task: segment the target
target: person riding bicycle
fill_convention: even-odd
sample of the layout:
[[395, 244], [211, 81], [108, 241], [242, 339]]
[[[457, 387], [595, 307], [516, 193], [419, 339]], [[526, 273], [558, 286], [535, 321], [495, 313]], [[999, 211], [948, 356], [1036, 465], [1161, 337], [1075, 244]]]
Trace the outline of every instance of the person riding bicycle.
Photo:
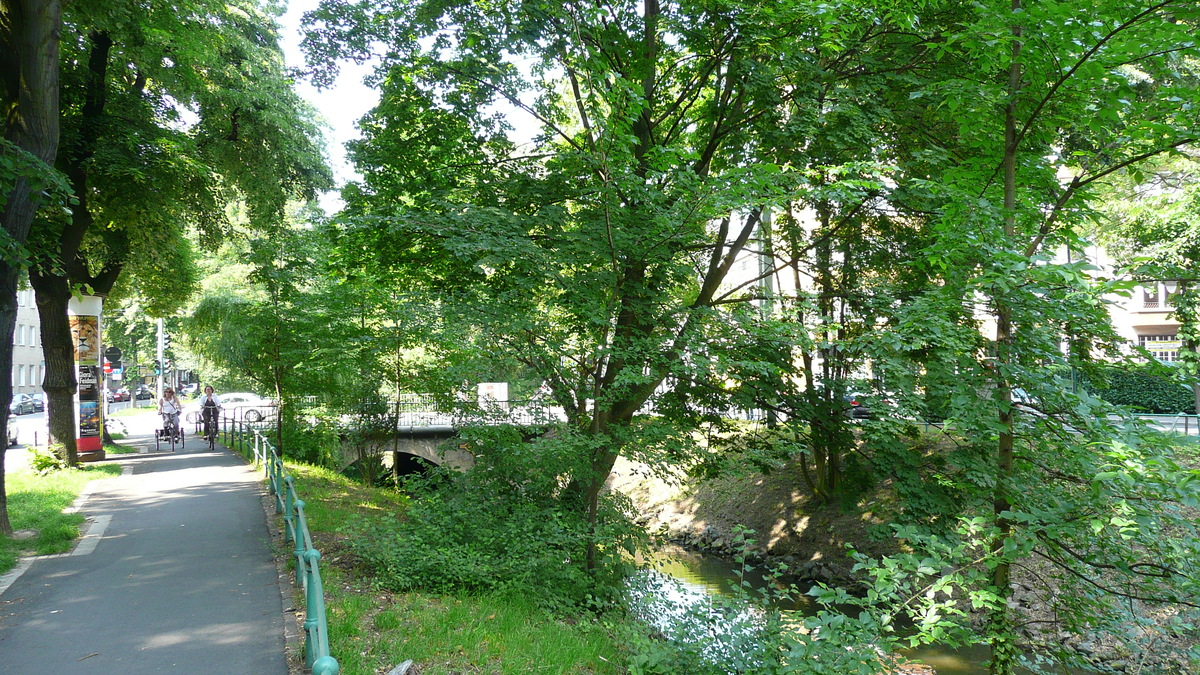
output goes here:
[[182, 404], [175, 394], [174, 389], [169, 387], [164, 390], [163, 396], [158, 403], [158, 411], [164, 418], [164, 426], [169, 418], [172, 427], [177, 434], [181, 429], [179, 422], [179, 417], [183, 408]]
[[219, 411], [221, 406], [220, 398], [215, 394], [213, 386], [209, 385], [204, 388], [204, 393], [201, 399], [201, 417], [206, 437], [211, 433], [215, 433]]

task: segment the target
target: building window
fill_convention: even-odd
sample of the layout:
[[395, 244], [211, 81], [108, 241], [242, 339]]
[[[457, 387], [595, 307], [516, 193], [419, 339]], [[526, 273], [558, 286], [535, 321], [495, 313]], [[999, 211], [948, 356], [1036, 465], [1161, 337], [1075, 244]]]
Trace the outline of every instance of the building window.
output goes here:
[[1175, 300], [1178, 294], [1178, 290], [1175, 286], [1176, 282], [1170, 282], [1164, 283], [1160, 282], [1152, 285], [1148, 284], [1141, 286], [1141, 308], [1145, 310], [1168, 310], [1173, 308]]
[[1163, 362], [1177, 362], [1179, 357], [1180, 342], [1176, 334], [1167, 335], [1142, 335], [1138, 337], [1139, 345], [1144, 348], [1156, 359]]

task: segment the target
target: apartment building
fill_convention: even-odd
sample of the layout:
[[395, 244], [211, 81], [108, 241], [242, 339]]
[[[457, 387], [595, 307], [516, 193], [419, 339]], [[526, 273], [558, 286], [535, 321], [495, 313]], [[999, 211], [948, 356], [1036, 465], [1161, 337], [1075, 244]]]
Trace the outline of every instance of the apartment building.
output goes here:
[[34, 291], [30, 288], [24, 288], [17, 292], [17, 317], [13, 337], [13, 356], [12, 375], [13, 393], [42, 394], [42, 384], [45, 372], [45, 366], [40, 335], [40, 321], [34, 298]]
[[1131, 344], [1143, 347], [1157, 360], [1165, 362], [1178, 361], [1181, 342], [1178, 336], [1179, 322], [1170, 316], [1174, 309], [1172, 299], [1178, 288], [1176, 281], [1161, 281], [1143, 284], [1136, 289], [1132, 297], [1113, 304], [1110, 312], [1115, 327]]
[[[1174, 362], [1178, 360], [1181, 343], [1178, 336], [1179, 323], [1172, 315], [1174, 308], [1172, 300], [1178, 289], [1178, 281], [1165, 280], [1145, 283], [1136, 288], [1130, 296], [1112, 295], [1107, 298], [1110, 317], [1115, 329], [1131, 347], [1138, 346], [1145, 348], [1153, 357], [1162, 362]], [[784, 262], [761, 253], [766, 247], [756, 245], [741, 254], [731, 269], [725, 284], [726, 289], [738, 288], [752, 292], [757, 285], [760, 295], [795, 295], [796, 285], [793, 275], [787, 273]], [[1067, 263], [1085, 260], [1096, 267], [1099, 275], [1111, 275], [1117, 272], [1119, 265], [1103, 247], [1093, 244], [1081, 250], [1068, 251], [1062, 248], [1055, 257], [1055, 262]], [[980, 316], [985, 333], [994, 331], [994, 323], [985, 313]]]

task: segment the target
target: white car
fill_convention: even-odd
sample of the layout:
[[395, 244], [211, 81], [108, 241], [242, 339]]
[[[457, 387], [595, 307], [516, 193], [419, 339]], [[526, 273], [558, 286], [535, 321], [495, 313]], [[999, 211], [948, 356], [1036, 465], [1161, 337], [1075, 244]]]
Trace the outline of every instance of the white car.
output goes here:
[[[222, 417], [249, 422], [258, 422], [275, 414], [276, 404], [274, 400], [261, 397], [252, 393], [218, 393], [217, 395], [221, 402], [221, 413]], [[202, 395], [186, 406], [183, 411], [184, 419], [188, 422], [197, 424], [200, 420]]]

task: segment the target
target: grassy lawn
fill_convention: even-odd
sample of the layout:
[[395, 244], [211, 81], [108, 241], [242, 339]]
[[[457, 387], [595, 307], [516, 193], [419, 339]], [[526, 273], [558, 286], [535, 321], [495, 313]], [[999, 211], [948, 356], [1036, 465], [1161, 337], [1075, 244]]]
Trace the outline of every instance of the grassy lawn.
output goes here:
[[156, 414], [156, 405], [152, 402], [147, 406], [145, 401], [141, 402], [143, 407], [129, 407], [113, 412], [108, 413], [108, 416], [117, 418], [128, 417], [136, 417], [144, 415], [149, 415]]
[[17, 472], [5, 475], [9, 517], [14, 530], [36, 530], [37, 536], [20, 542], [8, 537], [0, 537], [0, 574], [15, 566], [19, 554], [43, 555], [66, 552], [79, 534], [79, 527], [85, 519], [81, 514], [63, 514], [63, 510], [71, 505], [87, 483], [93, 480], [121, 475], [122, 468], [116, 465], [100, 464], [54, 472], [43, 476], [30, 472]]
[[606, 628], [592, 620], [574, 621], [551, 615], [523, 598], [504, 596], [440, 596], [417, 593], [392, 593], [380, 589], [368, 570], [361, 568], [338, 542], [338, 524], [353, 514], [402, 515], [407, 499], [390, 491], [366, 487], [326, 469], [288, 464], [305, 507], [316, 546], [321, 552], [331, 638], [331, 651], [345, 675], [370, 675], [386, 672], [409, 658], [415, 661], [419, 675], [503, 673], [593, 674], [625, 672], [615, 665], [623, 660]]

